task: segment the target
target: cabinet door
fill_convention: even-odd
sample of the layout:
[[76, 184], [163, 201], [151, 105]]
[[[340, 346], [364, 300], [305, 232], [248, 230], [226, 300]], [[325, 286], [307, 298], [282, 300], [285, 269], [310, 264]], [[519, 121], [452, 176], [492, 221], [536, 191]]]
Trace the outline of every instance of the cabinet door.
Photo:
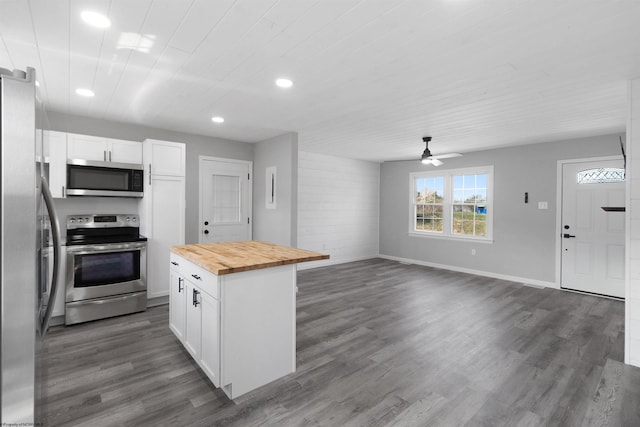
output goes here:
[[151, 173], [155, 175], [180, 176], [185, 177], [185, 144], [173, 142], [154, 140], [145, 140], [144, 159], [145, 168], [151, 167]]
[[62, 198], [66, 197], [65, 191], [66, 181], [67, 155], [67, 134], [62, 132], [50, 131], [44, 131], [44, 141], [49, 150], [45, 154], [49, 160], [49, 174], [48, 178], [51, 193], [54, 198]]
[[177, 272], [170, 270], [170, 291], [169, 310], [170, 319], [169, 317], [170, 328], [180, 341], [184, 341], [185, 329], [186, 291], [184, 278], [180, 276]]
[[148, 236], [147, 249], [148, 269], [147, 267], [148, 299], [163, 296], [169, 295], [169, 279], [166, 273], [166, 269], [169, 264], [169, 251], [172, 246], [184, 244], [185, 222], [185, 188], [184, 177], [154, 177], [150, 185], [145, 185], [144, 206], [144, 215], [140, 222], [145, 224], [142, 234]]
[[206, 293], [201, 294], [202, 299], [201, 338], [201, 352], [200, 365], [210, 379], [216, 387], [220, 386], [219, 342], [219, 301]]
[[137, 164], [142, 164], [142, 143], [133, 141], [113, 139], [108, 139], [109, 149], [109, 160], [113, 162]]
[[185, 347], [196, 361], [200, 361], [201, 351], [201, 337], [202, 305], [202, 294], [194, 285], [185, 279], [186, 291], [186, 323], [184, 343]]
[[107, 146], [105, 138], [69, 133], [67, 136], [67, 144], [68, 157], [71, 159], [78, 159], [96, 161], [107, 161], [108, 159]]

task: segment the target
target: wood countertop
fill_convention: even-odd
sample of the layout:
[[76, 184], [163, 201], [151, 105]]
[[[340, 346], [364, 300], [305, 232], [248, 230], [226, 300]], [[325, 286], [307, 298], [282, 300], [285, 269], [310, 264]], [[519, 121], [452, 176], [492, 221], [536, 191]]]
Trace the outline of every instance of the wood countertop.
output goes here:
[[228, 242], [201, 244], [194, 244], [171, 247], [172, 252], [217, 275], [223, 275], [290, 264], [327, 259], [330, 255], [259, 241], [243, 241], [239, 242]]

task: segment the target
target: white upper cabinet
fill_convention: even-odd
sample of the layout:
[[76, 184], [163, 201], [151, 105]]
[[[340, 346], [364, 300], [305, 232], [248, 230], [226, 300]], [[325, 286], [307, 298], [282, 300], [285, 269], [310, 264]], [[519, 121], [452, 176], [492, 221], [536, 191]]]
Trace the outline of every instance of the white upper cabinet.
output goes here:
[[96, 161], [107, 161], [106, 138], [69, 133], [67, 136], [67, 154], [69, 159], [78, 159]]
[[144, 155], [145, 161], [145, 170], [150, 167], [151, 175], [178, 176], [185, 177], [185, 144], [166, 141], [147, 139], [145, 142], [145, 151]]
[[49, 173], [48, 177], [50, 190], [54, 198], [62, 198], [66, 197], [65, 191], [66, 181], [67, 153], [67, 134], [63, 132], [45, 130], [43, 134], [45, 157], [49, 163]]
[[110, 155], [109, 160], [113, 162], [129, 163], [138, 164], [142, 164], [142, 143], [133, 141], [114, 139], [107, 139], [108, 147]]
[[138, 164], [142, 164], [142, 144], [139, 142], [123, 140], [68, 133], [67, 137], [68, 149], [68, 158], [94, 161], [100, 161]]

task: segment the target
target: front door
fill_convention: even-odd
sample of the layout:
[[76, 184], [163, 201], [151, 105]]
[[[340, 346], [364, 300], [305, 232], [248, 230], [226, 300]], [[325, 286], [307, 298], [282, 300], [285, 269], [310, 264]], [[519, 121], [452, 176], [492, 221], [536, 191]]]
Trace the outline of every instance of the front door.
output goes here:
[[220, 159], [200, 156], [200, 243], [251, 240], [251, 162], [226, 159]]
[[625, 214], [623, 209], [625, 205], [625, 189], [623, 160], [594, 161], [567, 163], [563, 165], [561, 252], [561, 287], [569, 289], [616, 297], [624, 298], [625, 288], [624, 284]]

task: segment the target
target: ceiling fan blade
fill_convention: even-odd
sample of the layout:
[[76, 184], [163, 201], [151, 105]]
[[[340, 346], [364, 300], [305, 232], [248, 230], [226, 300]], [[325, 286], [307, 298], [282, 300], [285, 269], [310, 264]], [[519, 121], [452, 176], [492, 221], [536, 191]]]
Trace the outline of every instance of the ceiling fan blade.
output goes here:
[[442, 159], [458, 157], [462, 156], [462, 154], [460, 153], [446, 153], [444, 154], [434, 155], [429, 158], [436, 159]]
[[436, 158], [431, 158], [431, 164], [433, 164], [433, 166], [439, 166], [443, 164], [444, 163]]

